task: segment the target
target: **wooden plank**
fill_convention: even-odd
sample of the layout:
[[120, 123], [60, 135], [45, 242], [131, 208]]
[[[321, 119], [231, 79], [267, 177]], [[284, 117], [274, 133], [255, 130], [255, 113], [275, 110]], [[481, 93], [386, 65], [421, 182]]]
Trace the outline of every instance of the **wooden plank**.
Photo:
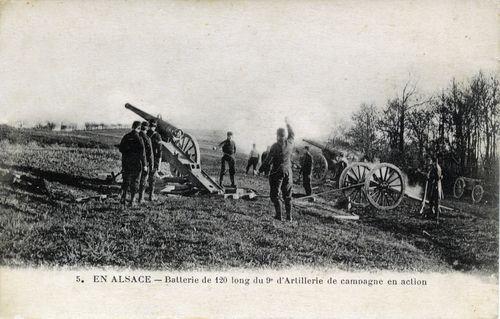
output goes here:
[[333, 189], [326, 191], [305, 196], [297, 198], [295, 198], [292, 202], [310, 198], [329, 193], [337, 192], [349, 189], [361, 187], [365, 184], [363, 183], [358, 183], [360, 184], [356, 184], [341, 188]]
[[[336, 219], [349, 220], [359, 220], [359, 215], [354, 214], [346, 212], [343, 211], [332, 207], [328, 207], [324, 206], [326, 207], [320, 207], [323, 209], [317, 209], [320, 210], [330, 213], [328, 216]], [[306, 204], [304, 205], [296, 205], [299, 207], [304, 209], [311, 208], [316, 208], [314, 207]]]
[[[405, 193], [405, 197], [406, 196], [411, 199], [417, 201], [422, 202], [422, 198]], [[443, 205], [439, 205], [439, 207], [445, 209], [445, 210], [454, 211], [454, 209]], [[427, 200], [424, 202], [427, 204], [430, 202]]]

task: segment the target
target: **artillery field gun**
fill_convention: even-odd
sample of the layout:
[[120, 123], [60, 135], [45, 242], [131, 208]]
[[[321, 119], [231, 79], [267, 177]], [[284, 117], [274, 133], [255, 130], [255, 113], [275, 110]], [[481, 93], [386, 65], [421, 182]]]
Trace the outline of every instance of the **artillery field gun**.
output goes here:
[[[353, 162], [349, 164], [340, 159], [343, 154], [339, 151], [325, 145], [309, 140], [303, 141], [320, 149], [322, 154], [315, 154], [315, 164], [313, 170], [313, 176], [316, 181], [324, 181], [329, 169], [333, 172], [333, 176], [338, 178], [338, 183], [334, 181], [338, 188], [322, 192], [343, 192], [344, 196], [350, 198], [352, 203], [362, 205], [370, 205], [381, 210], [393, 209], [399, 205], [405, 195], [415, 200], [421, 199], [405, 194], [406, 181], [404, 175], [398, 167], [388, 163], [381, 163], [375, 164], [363, 162]], [[157, 120], [157, 130], [163, 138], [163, 161], [169, 164], [172, 179], [187, 182], [199, 191], [211, 194], [230, 195], [226, 190], [201, 169], [201, 155], [199, 145], [196, 138], [162, 119], [151, 115], [127, 103], [125, 107], [148, 121]]]
[[211, 194], [224, 194], [224, 189], [217, 183], [206, 173], [201, 168], [201, 156], [198, 142], [195, 137], [177, 128], [163, 119], [151, 115], [127, 103], [125, 107], [148, 121], [153, 120], [157, 120], [157, 129], [163, 140], [163, 155], [162, 162], [168, 162], [172, 176], [180, 181], [187, 181], [200, 190]]
[[321, 149], [321, 154], [313, 153], [314, 160], [313, 173], [313, 182], [325, 184], [327, 177], [333, 182], [333, 187], [339, 187], [322, 193], [338, 192], [342, 192], [344, 196], [350, 198], [351, 202], [358, 205], [370, 205], [382, 210], [392, 209], [398, 206], [405, 194], [405, 189], [406, 183], [404, 175], [398, 167], [388, 163], [383, 163], [375, 164], [363, 162], [355, 162], [347, 163], [342, 152], [330, 146], [307, 139], [302, 139], [306, 143]]

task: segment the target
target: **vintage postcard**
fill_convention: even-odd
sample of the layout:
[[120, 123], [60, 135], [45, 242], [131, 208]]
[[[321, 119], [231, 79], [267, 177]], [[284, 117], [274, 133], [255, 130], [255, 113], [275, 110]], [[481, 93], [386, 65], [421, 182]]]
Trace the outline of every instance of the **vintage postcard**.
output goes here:
[[0, 1], [0, 318], [498, 318], [499, 211], [498, 205], [500, 102], [498, 7], [497, 1], [334, 1], [37, 1]]

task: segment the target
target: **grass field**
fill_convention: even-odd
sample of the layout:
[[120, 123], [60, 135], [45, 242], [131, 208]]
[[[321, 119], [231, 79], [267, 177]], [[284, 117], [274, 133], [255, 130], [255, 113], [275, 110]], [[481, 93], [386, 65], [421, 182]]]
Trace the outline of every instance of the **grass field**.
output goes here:
[[[158, 201], [138, 208], [122, 208], [117, 199], [76, 203], [74, 199], [81, 196], [117, 192], [116, 188], [108, 187], [98, 173], [120, 170], [120, 154], [113, 145], [119, 142], [122, 131], [94, 132], [53, 133], [24, 131], [20, 133], [10, 132], [1, 136], [0, 167], [45, 179], [55, 195], [51, 197], [32, 188], [0, 183], [0, 256], [2, 265], [59, 265], [126, 266], [151, 269], [182, 269], [244, 267], [285, 267], [294, 265], [333, 266], [348, 270], [370, 270], [385, 269], [407, 271], [443, 271], [456, 270], [471, 272], [494, 273], [498, 272], [498, 207], [489, 204], [475, 205], [463, 202], [445, 200], [444, 204], [453, 207], [455, 211], [443, 211], [440, 225], [418, 216], [419, 204], [405, 199], [396, 209], [389, 211], [378, 211], [371, 207], [354, 209], [361, 219], [354, 221], [334, 219], [328, 212], [307, 206], [294, 208], [295, 221], [291, 223], [274, 221], [269, 198], [259, 197], [254, 201], [226, 200], [218, 196], [199, 195], [186, 197], [160, 195]], [[217, 133], [197, 131], [202, 152], [202, 168], [213, 176], [217, 176], [220, 154], [209, 147], [224, 137]], [[237, 185], [254, 189], [263, 196], [269, 192], [266, 178], [243, 175], [246, 157], [240, 154], [237, 158]], [[303, 192], [298, 186], [296, 192]]]

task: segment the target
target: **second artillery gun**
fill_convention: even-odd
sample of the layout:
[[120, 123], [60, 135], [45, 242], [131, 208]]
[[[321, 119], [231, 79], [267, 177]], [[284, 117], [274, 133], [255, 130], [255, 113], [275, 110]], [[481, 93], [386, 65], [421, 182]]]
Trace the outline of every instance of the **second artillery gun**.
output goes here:
[[163, 149], [162, 161], [169, 164], [170, 171], [173, 177], [184, 180], [188, 182], [202, 192], [214, 194], [224, 194], [224, 189], [218, 184], [205, 172], [201, 168], [201, 157], [199, 145], [195, 137], [185, 132], [159, 117], [156, 117], [141, 110], [128, 103], [124, 106], [147, 121], [154, 120], [157, 122], [157, 130], [163, 139], [162, 143]]

